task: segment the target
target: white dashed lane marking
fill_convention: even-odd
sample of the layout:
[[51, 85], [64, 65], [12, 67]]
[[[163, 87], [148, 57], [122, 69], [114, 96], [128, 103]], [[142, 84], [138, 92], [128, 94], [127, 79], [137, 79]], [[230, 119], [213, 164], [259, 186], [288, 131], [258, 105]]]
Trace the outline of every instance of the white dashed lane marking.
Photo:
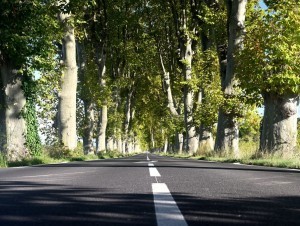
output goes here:
[[157, 225], [160, 226], [187, 226], [187, 224], [182, 214], [172, 196], [166, 184], [164, 183], [153, 183], [152, 186], [155, 208]]
[[[158, 181], [156, 177], [161, 177], [160, 173], [158, 171], [154, 166], [153, 161], [152, 161], [148, 163], [150, 176], [155, 178], [157, 183], [152, 183], [152, 188], [154, 200], [155, 210], [157, 225], [160, 226], [187, 226], [187, 224], [183, 216], [171, 194], [166, 184], [164, 183], [158, 183]], [[147, 154], [147, 161], [151, 161], [150, 160]]]
[[149, 167], [149, 172], [151, 177], [161, 177], [160, 173], [158, 171], [155, 167]]

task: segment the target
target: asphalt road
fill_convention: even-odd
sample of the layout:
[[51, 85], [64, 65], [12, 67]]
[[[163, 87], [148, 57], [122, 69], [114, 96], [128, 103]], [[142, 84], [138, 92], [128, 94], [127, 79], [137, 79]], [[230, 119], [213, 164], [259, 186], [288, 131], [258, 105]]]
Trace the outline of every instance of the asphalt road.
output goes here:
[[162, 157], [151, 154], [141, 154], [128, 158], [83, 162], [18, 168], [0, 169], [0, 226], [21, 225], [102, 225], [106, 226], [113, 225], [170, 225], [174, 226], [195, 225], [300, 225], [300, 171], [261, 167], [230, 164], [224, 164], [202, 161], [186, 160]]

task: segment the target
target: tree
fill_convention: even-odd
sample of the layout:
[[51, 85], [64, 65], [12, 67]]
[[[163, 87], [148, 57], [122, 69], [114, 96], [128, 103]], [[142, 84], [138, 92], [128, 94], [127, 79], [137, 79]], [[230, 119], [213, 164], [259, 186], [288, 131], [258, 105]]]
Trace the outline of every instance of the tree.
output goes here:
[[[183, 124], [182, 94], [181, 89], [182, 87], [180, 83], [182, 80], [178, 71], [179, 67], [177, 59], [178, 58], [177, 45], [176, 30], [174, 26], [172, 13], [164, 10], [168, 7], [167, 3], [158, 2], [147, 8], [147, 22], [149, 30], [148, 31], [150, 37], [155, 41], [157, 54], [155, 63], [160, 65], [162, 76], [161, 75], [162, 87], [167, 99], [166, 104], [173, 118], [171, 121], [176, 122], [176, 124], [172, 126], [172, 131], [169, 126], [168, 133], [175, 137], [175, 145], [174, 149], [181, 153], [183, 150], [183, 126], [180, 124]], [[172, 139], [169, 138], [169, 144]], [[180, 82], [177, 82], [179, 78]]]
[[194, 40], [196, 33], [196, 24], [192, 19], [191, 12], [191, 8], [195, 5], [190, 5], [189, 2], [184, 0], [177, 3], [173, 1], [168, 1], [172, 12], [174, 22], [174, 26], [177, 34], [179, 51], [179, 60], [181, 68], [182, 75], [184, 79], [183, 95], [184, 103], [184, 115], [186, 135], [186, 149], [189, 153], [193, 153], [197, 150], [198, 146], [198, 137], [196, 132], [196, 128], [193, 121], [194, 92], [191, 86], [191, 84], [193, 77], [192, 64], [194, 53]]
[[76, 122], [76, 103], [77, 77], [76, 49], [76, 44], [74, 32], [74, 28], [72, 14], [68, 7], [69, 1], [65, 1], [67, 2], [58, 6], [61, 7], [58, 17], [64, 31], [64, 35], [62, 39], [62, 52], [63, 72], [61, 82], [61, 89], [59, 95], [58, 109], [57, 116], [57, 121], [58, 133], [60, 142], [66, 149], [73, 150], [77, 147]]
[[1, 35], [0, 47], [1, 87], [1, 130], [1, 149], [6, 153], [9, 160], [15, 160], [30, 156], [38, 155], [41, 151], [39, 136], [37, 134], [37, 127], [35, 117], [35, 90], [33, 82], [31, 78], [35, 69], [50, 67], [48, 61], [53, 55], [52, 39], [53, 35], [56, 31], [54, 22], [50, 18], [51, 10], [47, 10], [48, 4], [42, 1], [1, 1], [0, 27]]
[[[226, 75], [222, 79], [222, 88], [226, 102], [232, 98], [236, 95], [235, 87], [236, 83], [236, 62], [239, 60], [236, 57], [237, 53], [242, 49], [245, 32], [245, 19], [247, 0], [236, 1], [232, 0], [226, 0], [227, 7], [227, 11], [228, 19], [227, 17], [228, 29], [228, 46], [227, 50], [226, 71]], [[215, 150], [220, 151], [225, 151], [232, 150], [237, 157], [238, 155], [238, 126], [236, 116], [231, 112], [221, 108], [219, 113], [217, 133], [216, 141], [215, 146]]]
[[[83, 103], [83, 109], [82, 116], [77, 110], [77, 121], [79, 125], [77, 128], [78, 132], [82, 137], [83, 142], [84, 154], [94, 154], [94, 147], [93, 143], [95, 126], [95, 116], [94, 112], [95, 106], [95, 93], [98, 88], [97, 83], [98, 80], [95, 72], [96, 68], [95, 62], [92, 60], [93, 56], [91, 52], [91, 45], [87, 42], [86, 38], [82, 38], [81, 40], [77, 42], [77, 61], [79, 66], [78, 73], [79, 84], [78, 91], [78, 97]], [[77, 105], [81, 105], [78, 102]]]
[[242, 53], [242, 58], [244, 63], [240, 65], [241, 71], [240, 76], [245, 88], [249, 94], [261, 94], [263, 98], [265, 108], [262, 126], [260, 145], [260, 151], [271, 153], [282, 156], [290, 156], [293, 152], [296, 146], [297, 134], [297, 106], [299, 93], [300, 73], [299, 61], [300, 45], [300, 35], [299, 31], [300, 23], [300, 18], [298, 10], [298, 0], [285, 2], [277, 1], [267, 1], [268, 5], [268, 11], [257, 13], [257, 23], [249, 24], [252, 35], [247, 35], [245, 42], [245, 48]]

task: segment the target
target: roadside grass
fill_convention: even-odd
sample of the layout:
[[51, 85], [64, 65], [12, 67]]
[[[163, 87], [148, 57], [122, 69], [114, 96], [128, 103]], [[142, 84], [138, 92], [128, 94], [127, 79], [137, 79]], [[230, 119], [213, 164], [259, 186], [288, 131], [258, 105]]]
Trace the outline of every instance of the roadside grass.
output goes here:
[[102, 159], [117, 158], [130, 156], [136, 154], [136, 153], [125, 154], [121, 153], [116, 150], [114, 150], [103, 152], [99, 152], [97, 155], [95, 154], [84, 155], [82, 146], [81, 145], [73, 151], [67, 150], [55, 145], [56, 146], [45, 146], [41, 155], [39, 156], [24, 159], [16, 161], [7, 161], [4, 155], [0, 154], [0, 167], [9, 167], [30, 166], [44, 164], [49, 164], [66, 162], [81, 161], [93, 160]]
[[0, 168], [3, 167], [7, 167], [7, 161], [5, 155], [4, 155], [0, 153]]
[[300, 169], [300, 148], [298, 148], [290, 158], [284, 158], [277, 156], [269, 154], [261, 154], [257, 152], [258, 148], [257, 144], [254, 142], [240, 142], [240, 157], [235, 157], [233, 153], [219, 153], [212, 151], [202, 150], [198, 150], [195, 154], [191, 155], [186, 153], [182, 154], [170, 153], [165, 154], [159, 153], [161, 155], [178, 158], [189, 159], [202, 160], [219, 162], [228, 163], [237, 163], [251, 165], [255, 165], [273, 167], [285, 168]]

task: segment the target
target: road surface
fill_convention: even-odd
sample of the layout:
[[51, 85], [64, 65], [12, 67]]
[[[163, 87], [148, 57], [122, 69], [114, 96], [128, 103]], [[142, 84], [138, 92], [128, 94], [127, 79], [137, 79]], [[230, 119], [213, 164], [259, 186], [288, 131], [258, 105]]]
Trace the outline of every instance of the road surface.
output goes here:
[[228, 164], [191, 160], [186, 160], [164, 157], [146, 153], [127, 158], [27, 167], [0, 169], [0, 226], [23, 225], [101, 225], [105, 226], [114, 225], [164, 225], [168, 226], [203, 225], [300, 225], [300, 171], [265, 167]]

